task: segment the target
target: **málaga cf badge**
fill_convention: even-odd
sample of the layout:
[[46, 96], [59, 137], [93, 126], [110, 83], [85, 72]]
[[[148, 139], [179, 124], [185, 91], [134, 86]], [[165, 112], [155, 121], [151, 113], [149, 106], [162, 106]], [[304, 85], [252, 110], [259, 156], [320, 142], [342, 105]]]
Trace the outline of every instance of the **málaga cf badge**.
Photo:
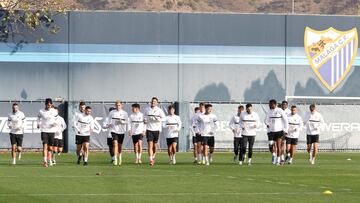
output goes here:
[[319, 31], [306, 27], [304, 38], [304, 43], [305, 49], [310, 65], [317, 76], [326, 87], [332, 92], [344, 79], [351, 69], [355, 58], [357, 54], [358, 44], [358, 36], [356, 28], [346, 31], [340, 31], [331, 27], [327, 30]]

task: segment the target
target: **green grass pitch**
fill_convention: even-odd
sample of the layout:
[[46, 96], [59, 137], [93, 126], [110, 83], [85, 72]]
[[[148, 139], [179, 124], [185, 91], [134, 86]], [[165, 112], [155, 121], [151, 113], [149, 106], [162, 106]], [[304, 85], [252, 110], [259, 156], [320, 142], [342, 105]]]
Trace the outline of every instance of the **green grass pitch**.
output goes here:
[[[316, 165], [309, 165], [305, 153], [298, 153], [293, 165], [273, 166], [270, 162], [270, 153], [254, 153], [252, 166], [240, 166], [232, 162], [233, 155], [229, 153], [215, 153], [213, 162], [210, 166], [194, 165], [191, 153], [177, 153], [177, 165], [168, 165], [168, 156], [164, 153], [157, 154], [157, 162], [154, 167], [148, 166], [147, 155], [143, 155], [143, 165], [137, 165], [133, 164], [134, 153], [124, 153], [123, 166], [112, 166], [109, 161], [110, 159], [107, 153], [90, 153], [89, 166], [75, 165], [75, 154], [63, 154], [59, 157], [57, 166], [46, 168], [41, 167], [42, 159], [40, 153], [23, 153], [22, 160], [15, 166], [10, 165], [10, 153], [0, 154], [0, 202], [150, 202], [222, 202], [360, 202], [360, 154], [354, 153], [319, 153]], [[332, 195], [322, 194], [326, 190], [333, 191]]]

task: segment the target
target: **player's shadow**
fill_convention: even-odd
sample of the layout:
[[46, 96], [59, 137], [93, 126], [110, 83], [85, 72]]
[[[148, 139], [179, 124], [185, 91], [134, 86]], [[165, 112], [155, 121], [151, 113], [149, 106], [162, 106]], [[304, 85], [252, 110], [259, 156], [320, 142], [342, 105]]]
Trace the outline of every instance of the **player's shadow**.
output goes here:
[[285, 89], [277, 77], [274, 71], [272, 69], [265, 78], [263, 82], [262, 83], [260, 78], [252, 82], [250, 87], [246, 89], [244, 95], [245, 101], [251, 102], [252, 101], [259, 101], [266, 102], [271, 99], [273, 99], [282, 100], [285, 96]]
[[231, 96], [228, 87], [223, 83], [216, 84], [215, 82], [204, 87], [198, 91], [195, 97], [195, 101], [215, 101], [219, 102], [224, 101], [229, 101], [231, 100]]

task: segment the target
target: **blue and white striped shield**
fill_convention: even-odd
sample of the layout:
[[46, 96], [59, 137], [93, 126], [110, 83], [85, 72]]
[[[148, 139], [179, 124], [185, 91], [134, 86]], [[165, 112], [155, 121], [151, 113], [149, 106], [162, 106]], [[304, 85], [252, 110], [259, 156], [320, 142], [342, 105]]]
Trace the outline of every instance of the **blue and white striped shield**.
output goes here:
[[320, 80], [331, 92], [344, 80], [351, 69], [357, 54], [358, 44], [358, 38], [357, 29], [355, 28], [348, 31], [339, 31], [331, 27], [327, 30], [319, 31], [306, 27], [305, 31], [304, 40], [305, 49], [310, 65], [317, 76]]

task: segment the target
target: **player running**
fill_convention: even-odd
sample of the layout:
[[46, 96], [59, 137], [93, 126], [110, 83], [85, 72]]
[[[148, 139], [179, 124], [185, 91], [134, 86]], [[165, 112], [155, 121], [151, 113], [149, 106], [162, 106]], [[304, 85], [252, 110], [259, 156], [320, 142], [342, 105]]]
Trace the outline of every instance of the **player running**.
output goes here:
[[78, 136], [75, 138], [77, 139], [76, 142], [78, 145], [82, 145], [82, 147], [84, 154], [84, 161], [83, 165], [86, 166], [88, 165], [89, 148], [90, 138], [91, 133], [95, 130], [95, 121], [93, 117], [91, 116], [92, 110], [90, 106], [86, 106], [85, 109], [83, 116], [79, 117], [78, 124]]
[[[112, 136], [108, 126], [109, 126], [110, 122], [108, 117], [107, 116], [104, 120], [102, 127], [104, 129], [106, 129], [107, 133], [107, 143], [109, 150], [109, 155], [110, 153], [111, 162], [109, 162], [113, 164], [114, 160], [115, 156], [114, 158], [113, 143]], [[109, 113], [114, 110], [116, 109], [114, 107], [110, 107], [109, 109]]]
[[113, 148], [114, 160], [113, 164], [116, 165], [121, 165], [122, 163], [122, 146], [125, 134], [128, 129], [128, 121], [129, 123], [128, 113], [122, 109], [124, 107], [123, 106], [122, 102], [116, 100], [115, 105], [115, 110], [111, 111], [108, 118], [109, 122], [108, 126], [111, 132], [113, 143]]
[[[241, 137], [242, 131], [240, 125], [240, 116], [243, 111], [244, 111], [244, 107], [245, 106], [242, 105], [238, 106], [238, 110], [237, 114], [232, 117], [229, 123], [229, 126], [233, 133], [234, 137], [234, 163], [238, 159], [239, 151], [241, 151], [242, 136]], [[239, 160], [240, 162], [240, 158], [239, 156]]]
[[148, 152], [150, 161], [149, 165], [153, 166], [155, 162], [155, 158], [157, 149], [157, 145], [159, 138], [160, 133], [162, 129], [162, 122], [165, 118], [165, 114], [164, 114], [163, 110], [158, 107], [158, 100], [155, 96], [151, 99], [150, 106], [145, 111], [144, 116], [145, 114], [146, 128], [146, 136], [148, 144]]
[[58, 116], [58, 111], [53, 108], [53, 103], [51, 99], [47, 98], [45, 101], [45, 108], [40, 110], [38, 116], [37, 123], [37, 128], [40, 129], [41, 133], [41, 138], [43, 145], [43, 161], [44, 161], [43, 165], [44, 167], [48, 167], [48, 165], [52, 166], [53, 165], [51, 160], [52, 150], [53, 152], [55, 133], [57, 132], [58, 128], [56, 120]]
[[[64, 118], [59, 115], [56, 117], [57, 127], [57, 131], [55, 132], [54, 143], [54, 148], [52, 156], [52, 163], [55, 164], [56, 164], [56, 155], [59, 157], [63, 150], [63, 132], [67, 127], [66, 123], [65, 122]], [[58, 108], [56, 107], [53, 108], [58, 111]]]
[[197, 158], [198, 164], [205, 164], [205, 160], [203, 156], [202, 140], [203, 140], [199, 127], [200, 127], [200, 123], [197, 121], [199, 120], [198, 117], [203, 114], [204, 114], [205, 110], [205, 104], [201, 102], [200, 104], [199, 102], [199, 111], [196, 115], [195, 113], [194, 119], [192, 125], [193, 129], [194, 129], [197, 145]]
[[247, 144], [249, 149], [248, 156], [248, 165], [251, 165], [252, 163], [253, 146], [255, 141], [256, 131], [256, 129], [260, 127], [260, 121], [259, 117], [257, 113], [253, 111], [252, 104], [248, 103], [247, 105], [246, 103], [246, 111], [241, 113], [240, 118], [240, 125], [242, 129], [242, 141], [241, 145], [240, 158], [239, 165], [243, 165], [244, 159], [246, 152], [246, 150]]
[[73, 119], [73, 127], [75, 131], [76, 135], [75, 141], [76, 147], [76, 153], [78, 158], [77, 160], [77, 164], [80, 164], [81, 160], [83, 157], [83, 152], [82, 154], [83, 149], [82, 148], [82, 144], [77, 142], [79, 139], [80, 141], [79, 133], [80, 129], [79, 128], [80, 125], [79, 120], [84, 116], [86, 105], [84, 101], [80, 101], [79, 106], [79, 110], [77, 111], [75, 111]]
[[303, 121], [301, 117], [297, 114], [297, 108], [296, 106], [292, 106], [291, 108], [291, 112], [288, 116], [289, 127], [288, 132], [286, 135], [286, 151], [287, 155], [285, 160], [288, 164], [292, 164], [296, 149], [296, 146], [298, 142], [299, 135], [303, 128]]
[[10, 130], [10, 140], [12, 148], [12, 154], [11, 152], [12, 158], [12, 164], [15, 165], [16, 163], [16, 153], [18, 153], [18, 159], [20, 160], [21, 158], [22, 146], [25, 123], [25, 121], [26, 117], [22, 111], [20, 111], [19, 106], [17, 103], [13, 103], [12, 106], [12, 111], [8, 116], [8, 120], [7, 124]]
[[[317, 154], [318, 148], [319, 138], [320, 128], [321, 130], [323, 123], [324, 125], [324, 120], [321, 114], [318, 112], [316, 110], [315, 104], [311, 104], [313, 105], [310, 105], [310, 112], [305, 113], [304, 123], [307, 129], [307, 149], [309, 156], [309, 161], [313, 166], [315, 163], [315, 159]], [[313, 152], [311, 154], [311, 152], [312, 147], [313, 148]]]
[[212, 112], [212, 105], [210, 104], [206, 104], [205, 107], [205, 113], [198, 116], [197, 122], [199, 123], [199, 128], [202, 140], [203, 154], [203, 155], [205, 159], [205, 163], [207, 166], [210, 165], [209, 156], [209, 140], [211, 136], [214, 136], [215, 132], [219, 125], [217, 118]]
[[175, 108], [173, 105], [169, 105], [171, 106], [168, 106], [168, 111], [169, 115], [167, 116], [166, 116], [163, 127], [165, 128], [167, 145], [168, 147], [169, 163], [175, 165], [176, 163], [176, 154], [178, 139], [180, 129], [181, 131], [182, 123], [180, 117], [177, 115], [175, 115]]
[[284, 111], [280, 108], [277, 107], [277, 101], [273, 99], [269, 101], [269, 108], [270, 108], [265, 118], [265, 123], [269, 131], [270, 136], [269, 137], [274, 139], [276, 143], [276, 155], [277, 157], [274, 161], [274, 154], [275, 156], [274, 152], [272, 158], [272, 163], [278, 165], [285, 162], [284, 158], [282, 144], [285, 134], [288, 130], [288, 121], [287, 116]]
[[194, 112], [195, 114], [191, 117], [190, 122], [190, 132], [192, 135], [192, 141], [194, 149], [193, 152], [194, 159], [194, 163], [197, 163], [197, 156], [198, 158], [197, 153], [198, 150], [197, 145], [197, 140], [196, 136], [198, 133], [199, 132], [196, 126], [195, 125], [193, 126], [194, 123], [196, 123], [197, 115], [200, 112], [199, 107], [195, 107]]
[[134, 146], [134, 151], [136, 156], [135, 163], [136, 164], [141, 164], [142, 162], [141, 158], [142, 154], [142, 139], [146, 132], [145, 121], [144, 116], [140, 111], [140, 105], [136, 103], [132, 105], [132, 113], [129, 118], [129, 124], [130, 122], [129, 129], [129, 135], [130, 137], [131, 135]]

